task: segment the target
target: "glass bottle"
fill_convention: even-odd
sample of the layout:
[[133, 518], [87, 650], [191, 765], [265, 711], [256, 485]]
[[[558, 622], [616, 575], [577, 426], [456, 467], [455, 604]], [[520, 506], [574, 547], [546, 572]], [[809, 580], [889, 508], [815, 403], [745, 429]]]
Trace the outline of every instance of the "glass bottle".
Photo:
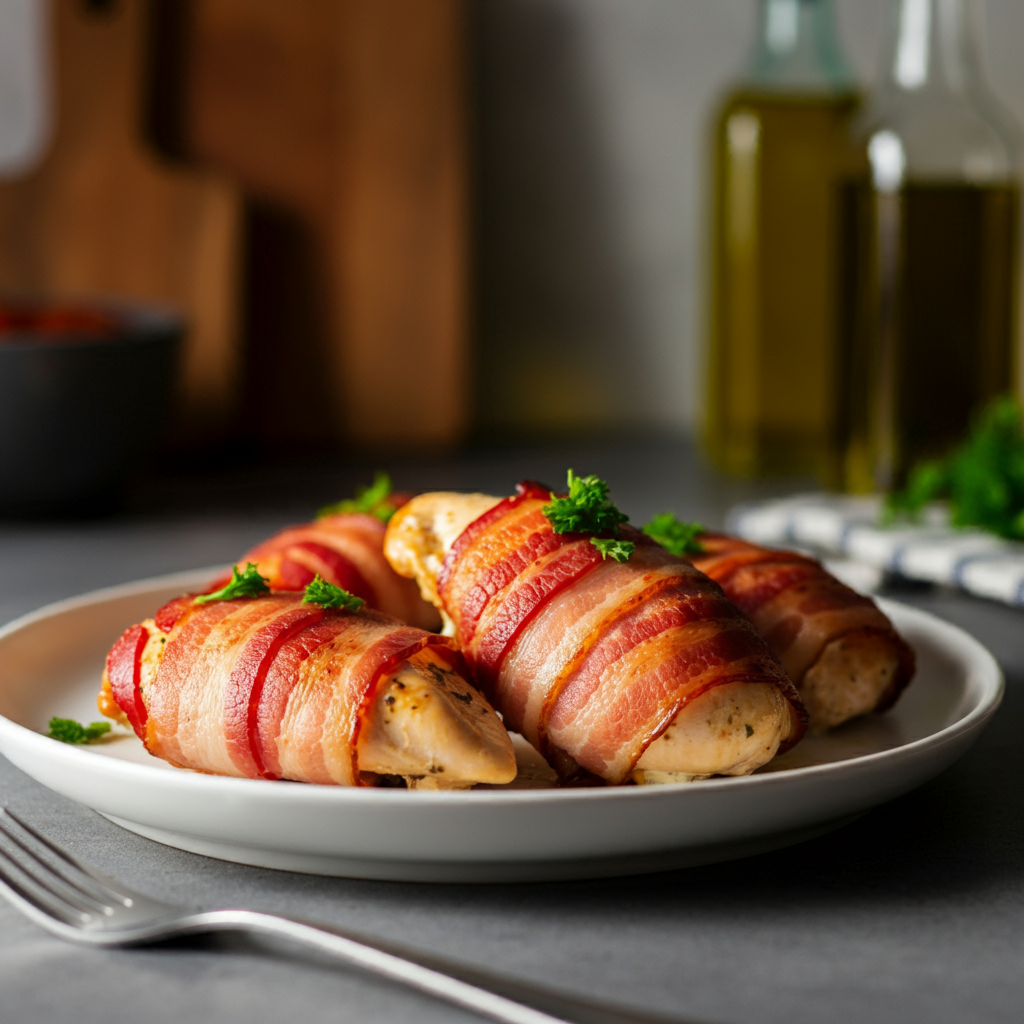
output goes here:
[[839, 153], [856, 99], [852, 78], [838, 44], [832, 0], [761, 0], [757, 41], [745, 75], [722, 105], [716, 122], [711, 291], [705, 420], [705, 443], [714, 463], [728, 472], [748, 474], [820, 472], [826, 463], [832, 434], [834, 365], [832, 355], [835, 291], [835, 184]]
[[1017, 254], [1019, 228], [1018, 131], [987, 90], [976, 43], [978, 8], [972, 0], [895, 0], [890, 38], [877, 91], [854, 127], [848, 179], [842, 189], [838, 383], [840, 399], [833, 482], [855, 492], [901, 486], [910, 467], [921, 458], [941, 455], [964, 436], [973, 413], [989, 399], [1012, 390], [1016, 341]]

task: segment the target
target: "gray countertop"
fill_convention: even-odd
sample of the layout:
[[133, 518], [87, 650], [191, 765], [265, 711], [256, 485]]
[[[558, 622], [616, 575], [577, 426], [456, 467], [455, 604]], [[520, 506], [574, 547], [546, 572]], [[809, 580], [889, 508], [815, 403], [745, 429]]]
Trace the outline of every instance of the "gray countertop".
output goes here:
[[[671, 873], [560, 884], [462, 886], [389, 883], [295, 875], [210, 860], [152, 843], [45, 789], [0, 759], [3, 801], [68, 848], [133, 887], [173, 902], [253, 907], [321, 920], [590, 997], [703, 1022], [1018, 1021], [1024, 999], [1024, 613], [951, 593], [914, 589], [895, 595], [966, 628], [995, 653], [1008, 679], [1005, 703], [979, 742], [962, 760], [933, 782], [825, 837], [767, 856]], [[153, 950], [106, 952], [81, 949], [49, 937], [3, 902], [0, 906], [0, 1021], [64, 1022], [213, 1020], [249, 1024], [290, 1020], [387, 1024], [478, 1019], [298, 951], [239, 940], [204, 940]], [[127, 510], [104, 520], [0, 524], [0, 622], [71, 594], [165, 572], [231, 561], [268, 532], [349, 491], [373, 467], [305, 465], [173, 477], [137, 488]], [[608, 477], [617, 503], [639, 521], [666, 508], [716, 526], [731, 502], [784, 491], [799, 482], [777, 481], [756, 486], [720, 480], [701, 467], [686, 444], [664, 439], [471, 453], [452, 461], [390, 462], [399, 486], [507, 491], [521, 475], [558, 482], [567, 466]]]

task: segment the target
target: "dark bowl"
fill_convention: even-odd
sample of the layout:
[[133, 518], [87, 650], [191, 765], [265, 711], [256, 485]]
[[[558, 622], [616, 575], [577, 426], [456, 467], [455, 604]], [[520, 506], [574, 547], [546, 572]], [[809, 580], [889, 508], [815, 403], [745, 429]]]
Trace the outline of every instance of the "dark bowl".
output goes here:
[[68, 302], [61, 300], [0, 300], [0, 511], [9, 514], [88, 512], [117, 504], [124, 482], [152, 457], [164, 431], [176, 383], [184, 321], [174, 313], [112, 301]]

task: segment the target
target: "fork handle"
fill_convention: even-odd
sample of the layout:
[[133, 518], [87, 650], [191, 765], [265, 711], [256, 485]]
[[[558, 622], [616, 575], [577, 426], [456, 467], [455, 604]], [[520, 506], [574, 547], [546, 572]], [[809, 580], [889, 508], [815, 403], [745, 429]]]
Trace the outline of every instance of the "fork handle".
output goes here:
[[[358, 967], [504, 1024], [671, 1024], [666, 1017], [645, 1015], [588, 1002], [558, 993], [377, 942], [373, 943], [300, 920], [249, 910], [218, 910], [192, 914], [176, 931], [185, 934], [231, 931], [274, 936], [287, 939], [329, 954], [340, 961]], [[672, 1024], [685, 1024], [677, 1019]]]

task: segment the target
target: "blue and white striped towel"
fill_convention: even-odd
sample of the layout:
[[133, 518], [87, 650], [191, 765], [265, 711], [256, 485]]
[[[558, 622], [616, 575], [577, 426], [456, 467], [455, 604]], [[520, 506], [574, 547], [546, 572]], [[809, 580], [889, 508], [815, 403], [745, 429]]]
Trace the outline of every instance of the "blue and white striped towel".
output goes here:
[[821, 553], [838, 555], [854, 562], [915, 579], [956, 586], [974, 594], [1024, 608], [1024, 544], [1007, 541], [980, 530], [964, 530], [948, 527], [943, 509], [932, 508], [919, 525], [886, 527], [879, 526], [880, 498], [815, 493], [737, 507], [728, 515], [727, 529], [749, 540], [768, 545], [794, 545]]

